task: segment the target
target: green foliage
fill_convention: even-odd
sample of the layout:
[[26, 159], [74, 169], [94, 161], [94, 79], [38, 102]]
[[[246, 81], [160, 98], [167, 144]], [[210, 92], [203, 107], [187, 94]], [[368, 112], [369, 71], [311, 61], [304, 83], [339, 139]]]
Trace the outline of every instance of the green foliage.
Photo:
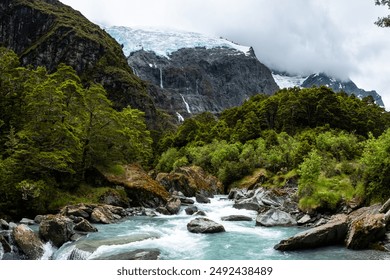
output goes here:
[[[385, 17], [381, 17], [374, 23], [377, 25], [381, 27], [390, 27], [390, 15], [389, 15]], [[388, 0], [376, 0], [375, 3], [377, 5], [389, 6], [388, 7], [390, 10], [390, 1]]]
[[178, 152], [176, 148], [171, 148], [169, 149], [161, 155], [160, 159], [156, 168], [158, 170], [162, 172], [169, 172], [173, 170], [175, 162], [181, 157], [180, 153]]
[[390, 128], [385, 133], [376, 139], [372, 137], [367, 141], [360, 161], [363, 166], [363, 173], [366, 189], [366, 193], [369, 199], [375, 201], [386, 201], [390, 196]]
[[0, 117], [1, 121], [0, 134], [0, 156], [2, 168], [0, 175], [0, 190], [3, 195], [0, 199], [0, 211], [9, 205], [8, 198], [15, 198], [14, 204], [19, 203], [36, 212], [43, 212], [52, 198], [49, 193], [55, 194], [59, 189], [68, 190], [74, 189], [83, 182], [86, 171], [93, 168], [134, 162], [147, 163], [152, 155], [152, 141], [144, 121], [144, 113], [128, 107], [118, 111], [113, 108], [103, 87], [97, 84], [91, 84], [87, 89], [83, 86], [79, 77], [71, 67], [61, 64], [55, 72], [50, 74], [43, 68], [32, 69], [19, 67], [16, 57], [11, 51], [0, 48]]

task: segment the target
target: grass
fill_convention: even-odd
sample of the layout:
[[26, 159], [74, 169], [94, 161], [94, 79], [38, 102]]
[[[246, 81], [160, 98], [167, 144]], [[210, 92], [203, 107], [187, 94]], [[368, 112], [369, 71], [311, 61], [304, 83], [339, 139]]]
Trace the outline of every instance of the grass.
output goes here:
[[[354, 187], [349, 176], [344, 174], [328, 178], [321, 174], [317, 181], [310, 184], [310, 193], [306, 193], [299, 201], [299, 208], [303, 211], [307, 212], [320, 211], [335, 211], [338, 207], [342, 201], [348, 202], [352, 200], [353, 198], [361, 195], [361, 186], [357, 187]], [[299, 187], [301, 191], [305, 186], [300, 185]]]
[[126, 197], [126, 193], [122, 190], [119, 190], [108, 187], [101, 187], [97, 188], [86, 184], [81, 184], [78, 188], [71, 193], [69, 192], [58, 190], [55, 195], [56, 199], [52, 200], [48, 207], [49, 212], [53, 212], [54, 213], [59, 211], [64, 206], [82, 203], [88, 204], [89, 203], [101, 203], [101, 197], [108, 192], [116, 192], [122, 197]]

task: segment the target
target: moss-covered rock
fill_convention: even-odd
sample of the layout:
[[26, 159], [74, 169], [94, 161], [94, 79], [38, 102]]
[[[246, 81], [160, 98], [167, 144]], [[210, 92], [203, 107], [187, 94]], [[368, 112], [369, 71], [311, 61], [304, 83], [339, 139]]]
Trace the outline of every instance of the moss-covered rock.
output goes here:
[[133, 164], [124, 166], [124, 174], [111, 174], [107, 172], [102, 172], [108, 181], [114, 184], [124, 186], [126, 192], [131, 201], [131, 206], [135, 206], [156, 207], [161, 205], [165, 205], [170, 197], [170, 195], [166, 189], [156, 181], [149, 176], [142, 168], [142, 167], [136, 164]]
[[201, 167], [197, 166], [189, 166], [187, 167], [181, 167], [174, 171], [170, 173], [161, 173], [157, 175], [156, 180], [168, 190], [171, 192], [176, 191], [182, 192], [185, 196], [190, 197], [194, 197], [198, 193], [202, 193], [209, 196], [214, 194], [223, 193], [223, 185], [215, 176], [211, 175], [204, 171]]

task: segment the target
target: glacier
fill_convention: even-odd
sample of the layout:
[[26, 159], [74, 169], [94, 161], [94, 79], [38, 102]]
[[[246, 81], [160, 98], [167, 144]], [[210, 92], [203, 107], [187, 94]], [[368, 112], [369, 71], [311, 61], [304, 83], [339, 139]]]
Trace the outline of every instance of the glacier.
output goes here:
[[287, 88], [300, 87], [307, 78], [307, 76], [302, 76], [298, 75], [294, 76], [285, 75], [273, 72], [272, 71], [272, 75], [275, 81], [279, 87], [280, 89]]
[[102, 28], [122, 45], [124, 54], [128, 56], [133, 52], [140, 50], [150, 51], [154, 52], [159, 56], [169, 58], [170, 54], [182, 48], [190, 48], [203, 47], [207, 49], [218, 48], [222, 48], [224, 47], [234, 49], [240, 54], [251, 55], [250, 47], [239, 45], [223, 38], [214, 37], [194, 32], [170, 29], [158, 29], [150, 27], [135, 28], [120, 26], [116, 26], [106, 27], [102, 26]]

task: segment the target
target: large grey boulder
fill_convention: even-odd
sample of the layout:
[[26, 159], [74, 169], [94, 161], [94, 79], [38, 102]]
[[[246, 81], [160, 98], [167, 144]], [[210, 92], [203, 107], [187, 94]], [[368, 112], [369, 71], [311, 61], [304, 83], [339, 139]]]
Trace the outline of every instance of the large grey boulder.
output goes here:
[[196, 200], [199, 204], [200, 203], [206, 204], [211, 202], [209, 198], [208, 198], [202, 194], [198, 194], [200, 193], [196, 194]]
[[224, 232], [225, 230], [226, 229], [222, 225], [215, 222], [209, 219], [205, 218], [196, 218], [187, 224], [187, 228], [189, 232], [196, 233], [215, 233]]
[[386, 232], [386, 224], [384, 218], [384, 214], [380, 213], [381, 214], [376, 214], [364, 216], [357, 218], [351, 222], [346, 240], [346, 247], [350, 249], [360, 250], [361, 249], [367, 249], [371, 243], [379, 240], [384, 239]]
[[72, 220], [65, 216], [61, 215], [47, 215], [41, 222], [39, 228], [39, 234], [43, 240], [51, 242], [55, 247], [59, 248], [65, 243], [71, 240], [73, 235], [75, 234], [74, 229], [74, 224]]
[[297, 223], [294, 217], [293, 217], [288, 213], [278, 209], [270, 209], [264, 213], [259, 214], [256, 219], [256, 226], [263, 226], [267, 227], [280, 226], [293, 226], [297, 224]]
[[278, 244], [274, 248], [281, 251], [287, 251], [317, 248], [332, 245], [343, 244], [348, 231], [348, 219], [347, 215], [341, 214], [335, 216], [331, 221], [324, 225], [314, 228], [308, 230], [300, 233], [290, 238], [283, 240]]
[[181, 201], [180, 199], [176, 197], [173, 197], [169, 199], [165, 207], [168, 211], [170, 214], [174, 215], [178, 213], [179, 213], [181, 205]]
[[87, 220], [83, 218], [80, 218], [80, 221], [74, 226], [74, 230], [82, 232], [96, 232], [99, 230], [94, 226]]
[[43, 256], [44, 252], [44, 244], [39, 238], [27, 225], [21, 224], [13, 229], [13, 237], [15, 242], [25, 255], [31, 260], [35, 260], [39, 259]]
[[198, 211], [198, 207], [196, 206], [190, 206], [186, 208], [185, 211], [187, 215], [192, 215]]

